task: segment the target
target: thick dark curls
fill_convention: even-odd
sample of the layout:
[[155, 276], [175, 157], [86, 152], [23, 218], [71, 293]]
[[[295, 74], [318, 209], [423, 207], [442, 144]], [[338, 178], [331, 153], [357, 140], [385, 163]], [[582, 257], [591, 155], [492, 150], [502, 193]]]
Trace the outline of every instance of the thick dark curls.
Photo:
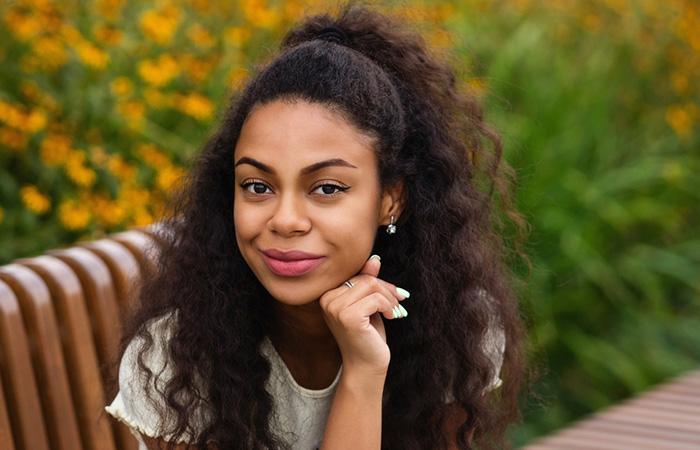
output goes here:
[[[446, 409], [442, 398], [451, 394], [469, 417], [458, 430], [459, 448], [510, 448], [504, 436], [508, 424], [521, 418], [517, 402], [526, 378], [524, 342], [526, 333], [512, 285], [516, 279], [507, 268], [498, 217], [505, 216], [521, 230], [525, 223], [510, 202], [511, 171], [501, 157], [502, 144], [497, 134], [484, 123], [482, 109], [474, 98], [458, 89], [453, 69], [430, 53], [423, 38], [400, 20], [353, 2], [342, 5], [336, 17], [325, 14], [308, 17], [284, 36], [279, 53], [255, 68], [245, 89], [235, 92], [216, 132], [208, 140], [169, 209], [157, 271], [144, 280], [137, 308], [125, 323], [121, 354], [134, 336], [144, 339], [143, 355], [155, 341], [146, 326], [151, 320], [176, 310], [178, 321], [165, 349], [173, 372], [156, 404], [168, 404], [163, 414], [175, 414], [177, 425], [165, 434], [186, 437], [196, 401], [206, 402], [212, 421], [190, 441], [203, 450], [211, 439], [219, 449], [282, 448], [282, 442], [271, 433], [268, 425], [274, 400], [263, 388], [272, 368], [258, 349], [268, 327], [263, 299], [268, 295], [238, 251], [233, 222], [233, 152], [244, 120], [254, 106], [277, 100], [317, 102], [339, 113], [374, 139], [382, 187], [403, 179], [406, 190], [406, 207], [397, 224], [399, 232], [389, 237], [378, 231], [372, 252], [382, 256], [382, 278], [411, 291], [411, 321], [385, 321], [392, 358], [387, 376], [382, 414], [382, 449], [446, 449], [441, 426]], [[490, 359], [480, 344], [492, 320], [502, 328], [506, 338], [501, 387], [482, 395], [493, 374]], [[139, 357], [139, 366], [147, 377], [155, 376]], [[206, 382], [199, 390], [198, 378]]]

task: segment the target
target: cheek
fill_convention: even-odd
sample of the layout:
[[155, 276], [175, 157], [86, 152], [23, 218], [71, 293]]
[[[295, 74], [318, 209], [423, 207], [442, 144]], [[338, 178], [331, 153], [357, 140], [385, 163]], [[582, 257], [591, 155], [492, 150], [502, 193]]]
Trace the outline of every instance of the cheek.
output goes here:
[[254, 209], [248, 208], [244, 205], [240, 206], [234, 203], [233, 218], [234, 228], [236, 241], [241, 252], [245, 256], [253, 240], [258, 236], [265, 225], [259, 222], [263, 220]]
[[347, 266], [350, 271], [356, 267], [358, 271], [368, 258], [374, 244], [377, 228], [377, 212], [375, 206], [366, 201], [346, 205], [342, 210], [332, 214], [327, 214], [323, 216], [322, 226], [324, 231], [324, 238], [329, 242], [333, 243], [339, 255], [338, 261]]

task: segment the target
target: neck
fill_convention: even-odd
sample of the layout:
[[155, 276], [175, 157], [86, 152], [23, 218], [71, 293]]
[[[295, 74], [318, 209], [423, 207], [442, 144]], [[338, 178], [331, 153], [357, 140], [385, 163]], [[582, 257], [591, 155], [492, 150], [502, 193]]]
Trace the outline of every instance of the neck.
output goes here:
[[322, 363], [331, 360], [340, 360], [340, 352], [334, 337], [323, 317], [323, 312], [318, 301], [299, 306], [286, 305], [272, 299], [269, 305], [271, 313], [271, 323], [269, 334], [271, 340], [278, 352], [288, 354], [300, 360], [305, 360], [311, 363]]

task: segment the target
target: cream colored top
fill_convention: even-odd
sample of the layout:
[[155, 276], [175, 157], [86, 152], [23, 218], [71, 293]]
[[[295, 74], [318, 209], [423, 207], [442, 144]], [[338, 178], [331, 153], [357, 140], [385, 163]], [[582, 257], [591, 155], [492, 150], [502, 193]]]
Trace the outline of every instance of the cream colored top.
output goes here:
[[[323, 389], [313, 390], [302, 387], [295, 381], [285, 363], [277, 352], [269, 339], [265, 337], [260, 348], [272, 366], [271, 375], [266, 385], [266, 389], [275, 399], [271, 421], [271, 427], [273, 432], [284, 439], [295, 449], [312, 450], [319, 448], [332, 400], [342, 372], [342, 365], [332, 384]], [[154, 334], [154, 344], [148, 353], [144, 354], [144, 362], [155, 373], [164, 371], [157, 385], [153, 379], [147, 389], [139, 377], [140, 373], [136, 360], [137, 351], [140, 346], [135, 339], [129, 344], [120, 363], [119, 374], [119, 391], [111, 404], [104, 408], [107, 412], [127, 425], [139, 442], [139, 450], [147, 450], [139, 433], [151, 437], [162, 437], [168, 440], [173, 440], [168, 436], [163, 436], [159, 431], [159, 418], [155, 408], [146, 398], [146, 391], [152, 393], [156, 387], [163, 389], [165, 379], [172, 375], [163, 355], [160, 343], [170, 338], [169, 315], [153, 321], [149, 328]], [[491, 349], [490, 353], [494, 361], [495, 373], [492, 383], [486, 390], [497, 388], [502, 382], [499, 376], [505, 342], [502, 334], [488, 333], [487, 340]], [[200, 406], [193, 417], [197, 430], [209, 421], [206, 409]], [[178, 442], [194, 441], [192, 436], [186, 436]], [[168, 423], [174, 423], [175, 417], [169, 417], [162, 419]], [[450, 395], [445, 400], [450, 401]]]

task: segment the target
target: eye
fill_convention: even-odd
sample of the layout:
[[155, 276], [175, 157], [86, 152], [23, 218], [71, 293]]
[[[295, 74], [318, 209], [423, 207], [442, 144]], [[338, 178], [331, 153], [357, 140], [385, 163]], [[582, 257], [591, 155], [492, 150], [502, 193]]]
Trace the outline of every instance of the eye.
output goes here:
[[[256, 181], [252, 181], [239, 184], [247, 193], [256, 194], [265, 194], [264, 190], [269, 187], [266, 184], [260, 181], [254, 180]], [[250, 186], [254, 186], [253, 188], [253, 192], [247, 189]]]
[[[314, 191], [322, 187], [323, 196], [331, 198], [340, 195], [349, 189], [349, 187], [330, 183], [326, 183], [315, 187]], [[333, 190], [337, 190], [334, 192], [328, 192]]]

